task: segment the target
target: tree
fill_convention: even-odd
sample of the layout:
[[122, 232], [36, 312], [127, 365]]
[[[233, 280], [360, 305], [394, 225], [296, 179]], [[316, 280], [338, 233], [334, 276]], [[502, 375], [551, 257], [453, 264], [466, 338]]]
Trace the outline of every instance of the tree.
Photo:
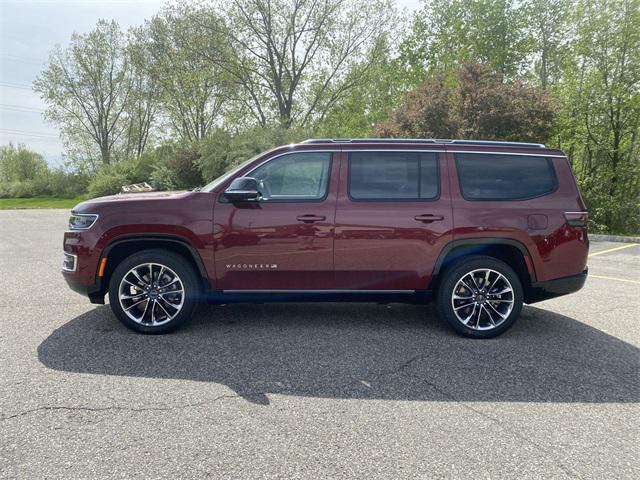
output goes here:
[[374, 126], [388, 119], [389, 113], [404, 92], [403, 74], [399, 61], [392, 56], [390, 41], [386, 37], [382, 37], [378, 40], [379, 44], [372, 54], [377, 58], [368, 60], [362, 68], [360, 64], [355, 65], [347, 77], [347, 81], [353, 77], [358, 78], [358, 84], [321, 117], [316, 128], [318, 137], [365, 137], [370, 136]]
[[524, 64], [530, 48], [524, 29], [526, 20], [520, 7], [515, 6], [511, 0], [434, 0], [429, 2], [415, 15], [411, 34], [404, 40], [400, 48], [408, 76], [414, 81], [414, 85], [424, 79], [426, 74], [435, 73], [454, 72], [460, 62], [470, 60], [491, 65], [501, 80], [515, 78]]
[[[246, 112], [262, 127], [275, 121], [284, 128], [311, 125], [349, 92], [362, 83], [361, 77], [346, 77], [356, 63], [365, 71], [374, 57], [370, 52], [377, 46], [377, 39], [393, 25], [394, 10], [389, 0], [354, 0], [350, 2], [339, 0], [231, 0], [217, 2], [225, 16], [221, 19], [214, 8], [203, 8], [196, 14], [202, 26], [210, 31], [216, 42], [201, 46], [200, 53], [228, 74], [241, 91], [234, 98]], [[224, 43], [216, 43], [219, 38], [223, 39]]]
[[390, 120], [378, 126], [375, 131], [379, 136], [442, 138], [473, 138], [477, 139], [543, 142], [550, 136], [554, 113], [550, 99], [542, 90], [526, 85], [520, 81], [502, 82], [501, 75], [486, 65], [464, 62], [457, 70], [454, 85], [443, 74], [435, 75], [407, 94], [393, 113]]
[[220, 122], [224, 103], [227, 97], [226, 85], [218, 62], [208, 61], [218, 55], [213, 51], [209, 52], [205, 58], [201, 53], [201, 44], [220, 44], [219, 34], [202, 29], [196, 17], [197, 13], [193, 9], [171, 6], [135, 31], [137, 55], [137, 64], [147, 72], [148, 77], [159, 85], [163, 110], [179, 138], [185, 141], [194, 141], [206, 137], [209, 131]]
[[11, 143], [0, 147], [0, 182], [20, 182], [29, 180], [33, 180], [49, 172], [47, 163], [41, 155], [28, 149], [22, 144], [15, 145]]
[[640, 0], [582, 0], [575, 10], [576, 38], [561, 81], [556, 90], [562, 104], [557, 142], [570, 156], [593, 221], [597, 228], [609, 231], [637, 232], [640, 228], [640, 32], [637, 27], [640, 23]]
[[111, 162], [116, 145], [127, 128], [127, 123], [124, 119], [124, 114], [131, 89], [131, 68], [124, 52], [125, 40], [117, 23], [100, 20], [93, 31], [85, 35], [73, 34], [69, 46], [65, 48], [57, 46], [51, 55], [47, 66], [34, 83], [34, 88], [41, 96], [47, 104], [46, 116], [61, 128], [63, 135], [73, 143], [77, 137], [88, 137], [99, 150], [102, 162], [107, 165]]
[[150, 74], [144, 48], [132, 37], [126, 50], [132, 65], [131, 89], [126, 108], [126, 115], [128, 122], [126, 134], [126, 159], [130, 156], [140, 157], [145, 151], [159, 112], [161, 95], [160, 79]]
[[534, 62], [533, 69], [543, 90], [547, 90], [550, 85], [560, 80], [564, 58], [567, 52], [567, 46], [571, 39], [570, 19], [571, 15], [571, 0], [527, 0], [524, 4], [522, 10], [528, 20], [526, 28], [531, 42], [534, 56]]

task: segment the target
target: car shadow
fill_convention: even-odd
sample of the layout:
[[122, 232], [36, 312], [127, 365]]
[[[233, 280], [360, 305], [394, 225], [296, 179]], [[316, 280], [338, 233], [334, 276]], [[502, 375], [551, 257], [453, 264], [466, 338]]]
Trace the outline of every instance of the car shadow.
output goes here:
[[121, 325], [106, 306], [99, 307], [75, 318], [53, 332], [38, 348], [39, 359], [47, 367], [59, 371], [155, 378], [182, 379], [223, 384], [251, 402], [268, 405], [268, 393], [328, 398], [487, 402], [638, 402], [638, 348], [566, 316], [534, 307], [526, 307], [513, 329], [497, 339], [478, 341], [459, 337], [437, 319], [431, 306], [414, 305], [338, 304], [321, 303], [211, 306], [203, 307], [193, 321], [173, 335], [147, 336], [133, 333]]

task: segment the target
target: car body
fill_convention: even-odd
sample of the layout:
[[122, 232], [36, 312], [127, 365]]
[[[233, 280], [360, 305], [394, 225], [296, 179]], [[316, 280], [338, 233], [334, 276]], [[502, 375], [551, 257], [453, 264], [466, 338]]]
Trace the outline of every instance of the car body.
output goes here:
[[[524, 143], [415, 139], [348, 139], [344, 140], [312, 140], [276, 148], [252, 158], [199, 191], [121, 194], [82, 202], [72, 210], [72, 226], [64, 235], [65, 266], [62, 273], [72, 289], [87, 295], [95, 303], [103, 303], [119, 264], [142, 252], [153, 250], [151, 265], [162, 265], [162, 251], [175, 256], [192, 272], [197, 284], [194, 299], [215, 302], [247, 301], [326, 300], [426, 301], [441, 291], [446, 273], [468, 261], [486, 257], [500, 263], [475, 293], [458, 282], [458, 293], [487, 301], [483, 295], [506, 264], [521, 291], [512, 293], [510, 315], [517, 310], [518, 294], [526, 304], [579, 290], [586, 280], [589, 243], [586, 228], [587, 213], [569, 163], [562, 151]], [[478, 305], [478, 325], [492, 308], [505, 315], [497, 299]], [[120, 279], [120, 296], [141, 295], [144, 280], [125, 291], [133, 276], [124, 285]], [[459, 333], [485, 337], [503, 333], [497, 328], [463, 330]], [[168, 322], [155, 329], [145, 325], [144, 332], [169, 331]], [[484, 282], [473, 274], [465, 283]], [[165, 275], [152, 266], [151, 277]]]

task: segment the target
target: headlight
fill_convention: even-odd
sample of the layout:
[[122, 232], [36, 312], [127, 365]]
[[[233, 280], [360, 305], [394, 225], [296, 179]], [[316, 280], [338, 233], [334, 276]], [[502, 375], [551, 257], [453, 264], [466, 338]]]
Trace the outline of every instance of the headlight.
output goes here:
[[93, 214], [72, 214], [69, 220], [69, 230], [85, 230], [90, 228], [96, 221], [99, 215]]

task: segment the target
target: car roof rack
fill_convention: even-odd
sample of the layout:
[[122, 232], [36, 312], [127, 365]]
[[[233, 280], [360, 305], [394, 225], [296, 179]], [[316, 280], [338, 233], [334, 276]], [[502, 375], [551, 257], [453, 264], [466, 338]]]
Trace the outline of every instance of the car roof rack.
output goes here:
[[480, 145], [495, 146], [516, 147], [539, 148], [545, 148], [545, 144], [537, 143], [502, 141], [476, 140], [462, 140], [440, 139], [408, 138], [335, 138], [333, 139], [308, 139], [300, 143], [303, 144], [330, 143], [405, 143], [428, 144], [442, 144], [465, 145]]

